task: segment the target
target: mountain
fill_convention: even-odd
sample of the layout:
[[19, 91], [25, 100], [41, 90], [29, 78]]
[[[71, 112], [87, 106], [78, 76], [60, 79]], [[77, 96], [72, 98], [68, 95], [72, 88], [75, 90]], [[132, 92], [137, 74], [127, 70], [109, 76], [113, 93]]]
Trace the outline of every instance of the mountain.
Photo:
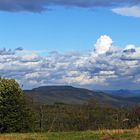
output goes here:
[[102, 92], [109, 93], [111, 95], [115, 95], [123, 97], [135, 97], [140, 96], [140, 90], [129, 90], [125, 89], [122, 89], [118, 90], [105, 90]]
[[41, 87], [35, 88], [31, 90], [26, 90], [24, 91], [25, 93], [33, 98], [34, 102], [39, 102], [45, 104], [63, 103], [68, 104], [82, 104], [86, 103], [90, 100], [92, 100], [96, 101], [102, 105], [110, 105], [120, 107], [127, 106], [131, 106], [135, 105], [140, 102], [138, 101], [136, 101], [135, 98], [131, 97], [128, 97], [116, 96], [116, 94], [105, 93], [100, 91], [95, 91], [82, 88], [77, 88], [70, 86], [45, 86]]

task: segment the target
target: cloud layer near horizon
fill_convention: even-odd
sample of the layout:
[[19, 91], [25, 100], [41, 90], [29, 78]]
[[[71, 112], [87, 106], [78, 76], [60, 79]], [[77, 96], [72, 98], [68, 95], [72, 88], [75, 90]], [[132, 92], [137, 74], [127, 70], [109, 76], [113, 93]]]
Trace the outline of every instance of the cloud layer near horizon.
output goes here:
[[73, 53], [61, 54], [57, 52], [53, 52], [46, 56], [41, 56], [36, 52], [26, 51], [21, 48], [18, 48], [14, 50], [10, 50], [4, 49], [0, 50], [0, 73], [2, 77], [15, 78], [21, 85], [23, 84], [25, 88], [31, 88], [39, 86], [48, 85], [71, 85], [84, 87], [91, 88], [102, 88], [106, 89], [113, 88], [138, 88], [140, 83], [140, 48], [133, 45], [128, 45], [124, 48], [119, 48], [112, 45], [112, 39], [108, 36], [104, 35], [99, 38], [96, 43], [94, 49], [90, 52], [86, 54], [82, 54], [77, 52]]
[[104, 7], [108, 7], [117, 6], [115, 7], [122, 6], [130, 6], [139, 5], [140, 3], [140, 1], [138, 0], [0, 0], [0, 10], [3, 11], [15, 12], [22, 11], [36, 12], [40, 12], [46, 10], [50, 6], [58, 6], [75, 7], [89, 8]]

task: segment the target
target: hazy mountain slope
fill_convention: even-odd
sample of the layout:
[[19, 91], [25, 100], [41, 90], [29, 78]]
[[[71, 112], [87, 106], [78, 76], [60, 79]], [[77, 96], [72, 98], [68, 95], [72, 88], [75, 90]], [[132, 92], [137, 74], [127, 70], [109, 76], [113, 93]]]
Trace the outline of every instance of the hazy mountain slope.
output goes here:
[[30, 90], [25, 90], [25, 93], [29, 95], [33, 98], [35, 102], [39, 102], [45, 104], [61, 103], [72, 104], [80, 104], [87, 103], [88, 101], [93, 99], [94, 100], [98, 102], [103, 105], [107, 105], [120, 106], [118, 107], [125, 106], [131, 106], [137, 103], [133, 97], [131, 101], [131, 98], [124, 98], [120, 96], [112, 95], [101, 92], [94, 91], [86, 89], [81, 88], [77, 88], [70, 86], [43, 86], [45, 87], [41, 87]]
[[109, 93], [110, 95], [114, 95], [124, 97], [140, 97], [140, 90], [131, 90], [122, 89], [118, 90], [104, 90], [105, 93]]

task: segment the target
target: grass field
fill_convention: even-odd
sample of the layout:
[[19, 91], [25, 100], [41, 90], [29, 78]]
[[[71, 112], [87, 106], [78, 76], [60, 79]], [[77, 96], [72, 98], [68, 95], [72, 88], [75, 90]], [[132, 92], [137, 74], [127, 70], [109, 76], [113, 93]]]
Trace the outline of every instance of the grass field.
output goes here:
[[77, 132], [58, 132], [40, 133], [35, 133], [17, 134], [0, 134], [0, 140], [140, 140], [140, 129], [135, 129], [131, 130], [107, 130], [95, 131]]

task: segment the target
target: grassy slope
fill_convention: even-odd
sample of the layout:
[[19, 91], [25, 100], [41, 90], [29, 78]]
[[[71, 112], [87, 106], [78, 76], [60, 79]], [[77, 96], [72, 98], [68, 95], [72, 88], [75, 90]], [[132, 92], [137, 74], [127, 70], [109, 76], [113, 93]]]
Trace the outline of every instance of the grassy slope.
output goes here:
[[140, 129], [134, 129], [132, 130], [108, 130], [96, 131], [78, 132], [57, 132], [51, 133], [53, 132], [47, 133], [38, 133], [20, 134], [1, 134], [0, 136], [0, 140], [140, 140]]

